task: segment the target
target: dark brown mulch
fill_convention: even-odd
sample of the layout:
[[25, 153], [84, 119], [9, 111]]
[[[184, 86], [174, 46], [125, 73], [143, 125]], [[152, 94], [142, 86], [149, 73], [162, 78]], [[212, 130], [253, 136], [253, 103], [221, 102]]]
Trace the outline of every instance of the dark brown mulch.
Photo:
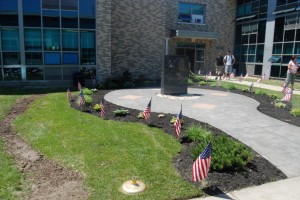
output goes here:
[[[286, 175], [284, 174], [269, 162], [258, 154], [256, 152], [256, 155], [252, 161], [240, 172], [210, 172], [207, 181], [207, 185], [204, 187], [204, 191], [208, 194], [212, 195], [222, 193], [255, 185], [261, 185], [261, 184], [286, 178]], [[104, 119], [131, 122], [137, 122], [144, 123], [151, 127], [163, 128], [164, 132], [173, 136], [176, 137], [173, 126], [170, 122], [170, 119], [175, 115], [167, 114], [166, 113], [164, 118], [158, 118], [157, 116], [161, 113], [151, 113], [151, 116], [156, 116], [156, 117], [152, 117], [148, 120], [138, 119], [137, 116], [141, 111], [122, 107], [108, 102], [104, 102], [107, 111], [104, 118]], [[260, 102], [259, 111], [274, 118], [278, 119], [297, 126], [300, 126], [300, 118], [290, 115], [289, 110], [276, 108], [272, 103], [274, 100], [264, 95], [259, 95], [252, 93], [233, 90], [229, 92], [232, 92], [247, 96]], [[174, 158], [173, 163], [176, 168], [184, 179], [191, 183], [191, 172], [193, 161], [191, 154], [191, 149], [195, 145], [185, 137], [181, 137], [179, 140], [183, 146], [182, 151]], [[220, 134], [222, 131], [214, 127], [202, 122], [184, 116], [184, 124], [181, 126], [183, 131], [191, 125], [193, 124], [205, 126], [216, 134]], [[124, 109], [128, 110], [130, 114], [122, 117], [116, 117], [112, 111], [114, 111], [118, 109]], [[93, 94], [93, 99], [99, 99], [109, 92], [109, 90], [100, 90]], [[229, 91], [221, 87], [199, 86], [193, 86], [198, 88], [216, 90]], [[84, 111], [95, 115], [99, 115], [99, 112], [95, 112], [91, 107], [86, 107]], [[72, 107], [79, 109], [77, 105], [73, 102], [70, 103]], [[100, 102], [96, 102], [92, 104], [95, 104]]]

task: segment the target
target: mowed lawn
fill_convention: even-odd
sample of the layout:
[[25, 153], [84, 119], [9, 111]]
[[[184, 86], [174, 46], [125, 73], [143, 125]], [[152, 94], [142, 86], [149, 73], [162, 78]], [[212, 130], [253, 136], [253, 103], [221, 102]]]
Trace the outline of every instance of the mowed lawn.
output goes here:
[[[37, 99], [26, 112], [19, 116], [14, 122], [14, 126], [22, 137], [37, 150], [44, 154], [47, 158], [55, 160], [71, 169], [76, 170], [83, 175], [86, 188], [90, 194], [90, 199], [156, 199], [177, 199], [201, 195], [201, 190], [192, 184], [182, 179], [172, 164], [172, 159], [181, 149], [180, 143], [173, 137], [156, 128], [151, 128], [143, 124], [137, 123], [129, 123], [107, 120], [85, 113], [72, 109], [69, 105], [66, 98], [66, 93], [52, 93]], [[132, 176], [136, 176], [138, 180], [142, 180], [146, 185], [146, 189], [144, 193], [137, 195], [126, 195], [121, 192], [121, 187], [124, 182], [132, 178]]]
[[[21, 190], [21, 174], [18, 170], [16, 166], [12, 157], [5, 152], [5, 145], [4, 141], [0, 139], [0, 199], [10, 200], [13, 199], [17, 199], [17, 192]], [[3, 120], [4, 118], [10, 110], [11, 108], [15, 103], [17, 99], [23, 97], [20, 95], [1, 95], [0, 93], [0, 120]]]

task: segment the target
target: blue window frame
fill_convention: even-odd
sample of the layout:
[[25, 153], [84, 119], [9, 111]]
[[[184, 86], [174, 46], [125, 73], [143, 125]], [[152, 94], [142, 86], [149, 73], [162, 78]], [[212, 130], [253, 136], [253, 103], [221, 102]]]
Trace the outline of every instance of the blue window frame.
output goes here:
[[60, 53], [55, 53], [45, 52], [44, 55], [45, 65], [57, 65], [61, 64], [60, 59]]
[[79, 62], [79, 58], [78, 53], [63, 53], [63, 64], [78, 64]]
[[205, 21], [204, 16], [205, 10], [205, 6], [201, 4], [195, 4], [179, 2], [178, 11], [178, 22], [192, 23], [203, 24], [204, 24]]

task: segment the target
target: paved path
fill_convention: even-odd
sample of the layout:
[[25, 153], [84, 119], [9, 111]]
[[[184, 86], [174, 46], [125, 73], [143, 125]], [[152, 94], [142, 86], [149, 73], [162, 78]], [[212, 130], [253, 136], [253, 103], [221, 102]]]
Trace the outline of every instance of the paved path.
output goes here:
[[182, 103], [183, 115], [205, 122], [220, 129], [251, 147], [278, 168], [290, 178], [300, 176], [300, 128], [296, 126], [285, 123], [265, 115], [257, 111], [258, 102], [250, 98], [240, 95], [228, 92], [189, 88], [188, 94], [194, 94], [198, 95], [196, 99], [189, 100], [169, 99], [158, 96], [160, 89], [132, 89], [116, 90], [105, 95], [105, 100], [121, 106], [140, 110], [144, 110], [152, 96], [152, 106], [151, 108], [152, 112], [177, 114]]

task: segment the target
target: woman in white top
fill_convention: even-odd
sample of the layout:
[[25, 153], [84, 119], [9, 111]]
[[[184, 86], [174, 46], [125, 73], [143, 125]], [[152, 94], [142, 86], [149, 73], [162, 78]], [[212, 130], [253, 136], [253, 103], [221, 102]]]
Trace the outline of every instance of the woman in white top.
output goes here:
[[291, 84], [291, 88], [292, 90], [294, 89], [294, 85], [295, 79], [297, 73], [298, 67], [297, 58], [294, 54], [291, 59], [288, 65], [287, 75], [285, 83], [287, 87], [290, 83]]

